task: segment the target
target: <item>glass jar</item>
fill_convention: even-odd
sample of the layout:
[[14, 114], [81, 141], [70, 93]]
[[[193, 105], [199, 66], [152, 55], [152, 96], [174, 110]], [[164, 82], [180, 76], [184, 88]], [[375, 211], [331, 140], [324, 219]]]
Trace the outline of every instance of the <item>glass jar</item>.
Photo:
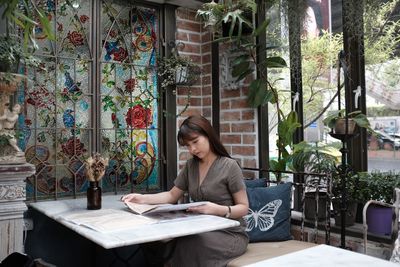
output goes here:
[[101, 187], [99, 187], [99, 182], [97, 181], [93, 181], [95, 182], [90, 181], [89, 184], [89, 186], [87, 190], [87, 208], [88, 210], [92, 210], [101, 209], [101, 193], [102, 195]]

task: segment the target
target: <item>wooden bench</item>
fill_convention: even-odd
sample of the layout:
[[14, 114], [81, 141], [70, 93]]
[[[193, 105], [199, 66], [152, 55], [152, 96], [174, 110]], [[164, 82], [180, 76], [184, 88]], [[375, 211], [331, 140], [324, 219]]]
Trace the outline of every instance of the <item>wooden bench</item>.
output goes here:
[[229, 262], [228, 267], [237, 267], [244, 266], [258, 262], [264, 260], [276, 257], [308, 248], [312, 247], [317, 245], [317, 244], [300, 241], [294, 240], [288, 240], [290, 241], [268, 242], [250, 243], [245, 254]]

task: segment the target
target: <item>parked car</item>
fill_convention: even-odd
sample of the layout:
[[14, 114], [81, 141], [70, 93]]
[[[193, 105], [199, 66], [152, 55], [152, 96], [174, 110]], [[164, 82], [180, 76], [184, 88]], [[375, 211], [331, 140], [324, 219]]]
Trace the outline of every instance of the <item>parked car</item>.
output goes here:
[[393, 136], [381, 131], [376, 130], [374, 135], [369, 134], [368, 137], [368, 145], [369, 147], [373, 146], [378, 149], [382, 149], [391, 150], [395, 149], [396, 150], [400, 149], [400, 135], [396, 134], [394, 134], [398, 136]]

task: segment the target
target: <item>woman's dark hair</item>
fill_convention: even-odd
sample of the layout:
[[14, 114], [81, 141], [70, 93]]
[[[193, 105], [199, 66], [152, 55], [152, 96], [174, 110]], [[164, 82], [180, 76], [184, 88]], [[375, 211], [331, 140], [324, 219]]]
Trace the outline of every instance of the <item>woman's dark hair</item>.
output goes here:
[[177, 137], [177, 139], [180, 145], [186, 145], [187, 142], [193, 140], [199, 135], [207, 137], [209, 141], [211, 150], [217, 155], [231, 158], [231, 157], [222, 144], [210, 123], [207, 119], [202, 116], [198, 115], [193, 115], [184, 120], [180, 127]]

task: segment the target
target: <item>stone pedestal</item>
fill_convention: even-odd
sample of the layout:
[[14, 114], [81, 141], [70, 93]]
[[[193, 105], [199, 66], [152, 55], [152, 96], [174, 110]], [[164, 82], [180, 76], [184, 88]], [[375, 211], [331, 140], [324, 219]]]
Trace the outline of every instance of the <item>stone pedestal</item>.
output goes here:
[[0, 262], [8, 255], [14, 252], [23, 252], [23, 213], [28, 209], [25, 203], [26, 195], [26, 186], [25, 179], [35, 173], [35, 168], [33, 164], [24, 163], [26, 164], [10, 165], [0, 165], [0, 243]]

